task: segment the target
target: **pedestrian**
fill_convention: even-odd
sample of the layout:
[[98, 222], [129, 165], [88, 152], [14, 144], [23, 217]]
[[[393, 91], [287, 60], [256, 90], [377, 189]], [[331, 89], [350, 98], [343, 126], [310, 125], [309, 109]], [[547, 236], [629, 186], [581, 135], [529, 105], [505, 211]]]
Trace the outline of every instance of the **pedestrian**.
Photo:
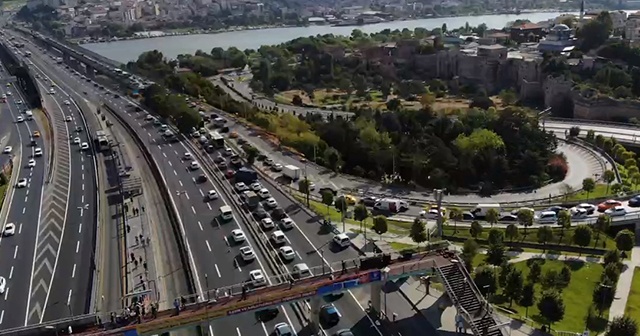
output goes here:
[[137, 246], [139, 243], [139, 239], [136, 235], [135, 240]]
[[289, 285], [290, 283], [289, 289], [293, 289], [292, 288], [294, 284], [294, 279], [292, 278], [289, 279]]
[[181, 296], [181, 299], [182, 309], [184, 309], [186, 305], [187, 301], [185, 297], [183, 296]]
[[177, 297], [174, 301], [175, 315], [179, 315], [180, 309], [180, 303]]
[[243, 285], [242, 288], [242, 294], [241, 298], [242, 300], [246, 300], [247, 298], [247, 289], [246, 285]]
[[135, 261], [135, 256], [133, 252], [131, 252], [130, 255], [132, 261]]
[[146, 211], [145, 210], [145, 208], [143, 205], [141, 208], [142, 212]]
[[143, 261], [143, 259], [141, 255], [139, 258], [139, 262], [142, 263]]
[[143, 240], [143, 235], [141, 232], [139, 235], [140, 240]]
[[148, 270], [147, 266], [148, 266], [146, 261], [144, 261], [143, 266], [143, 267], [145, 270], [146, 272]]
[[393, 322], [396, 322], [398, 316], [397, 313], [393, 312], [395, 313], [392, 314]]
[[464, 333], [465, 331], [464, 322], [462, 316], [458, 313], [455, 318], [456, 326], [456, 332], [459, 333]]
[[214, 297], [214, 301], [216, 301], [218, 299], [219, 295], [219, 289], [217, 288], [215, 288]]
[[137, 268], [138, 266], [138, 261], [134, 259], [134, 267]]
[[154, 319], [157, 317], [157, 311], [155, 305], [156, 304], [152, 304], [151, 306], [151, 310], [152, 316]]
[[130, 233], [131, 232], [131, 228], [129, 224], [127, 224], [126, 227], [127, 233]]
[[346, 263], [343, 259], [341, 262], [342, 269], [342, 273], [341, 273], [342, 275], [346, 273], [347, 272]]
[[143, 277], [141, 274], [139, 277], [139, 281], [142, 285], [143, 281]]

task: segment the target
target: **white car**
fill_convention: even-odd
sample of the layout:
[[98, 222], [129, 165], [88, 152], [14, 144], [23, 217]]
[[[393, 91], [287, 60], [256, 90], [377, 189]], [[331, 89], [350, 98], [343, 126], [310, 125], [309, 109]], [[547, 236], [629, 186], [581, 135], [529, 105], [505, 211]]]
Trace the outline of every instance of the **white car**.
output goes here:
[[67, 116], [65, 119], [66, 122], [70, 122], [74, 120], [73, 119], [72, 116]]
[[275, 325], [275, 329], [274, 332], [276, 336], [294, 336], [293, 332], [291, 328], [287, 323], [282, 322]]
[[70, 105], [70, 101], [69, 100], [65, 100], [64, 103], [66, 105]]
[[11, 223], [9, 223], [5, 225], [5, 227], [3, 233], [4, 236], [13, 236], [15, 233], [15, 224]]
[[28, 161], [28, 165], [26, 165], [30, 168], [31, 168], [35, 167], [36, 163], [37, 162], [33, 159], [31, 159]]
[[8, 96], [12, 96], [12, 92], [10, 91], [9, 91], [5, 94]]
[[265, 199], [271, 197], [269, 190], [265, 188], [261, 188], [257, 193], [262, 199]]
[[[433, 219], [437, 219], [438, 217], [438, 213], [437, 209], [431, 209], [427, 211], [425, 210], [420, 211], [419, 216], [422, 218]], [[441, 212], [442, 217], [444, 217], [444, 212]]]
[[239, 182], [235, 184], [235, 187], [238, 192], [242, 192], [243, 191], [248, 190], [248, 188], [245, 183], [241, 182]]
[[193, 157], [191, 153], [189, 152], [185, 152], [183, 158], [186, 160], [192, 160]]
[[272, 166], [273, 171], [279, 172], [283, 170], [283, 165], [278, 163]]
[[284, 217], [280, 222], [280, 226], [284, 229], [291, 229], [294, 227], [294, 223], [292, 219], [288, 217]]
[[283, 259], [287, 260], [291, 260], [295, 259], [296, 255], [294, 249], [289, 246], [283, 246], [279, 248], [279, 253]]
[[255, 182], [250, 185], [250, 189], [256, 192], [262, 189], [263, 188], [261, 184], [259, 182]]
[[196, 170], [200, 168], [200, 166], [198, 162], [196, 161], [192, 161], [190, 165], [190, 169], [192, 170]]
[[614, 207], [609, 209], [605, 211], [605, 215], [606, 214], [612, 217], [621, 216], [623, 216], [627, 214], [627, 212], [624, 206], [616, 206]]
[[209, 190], [207, 194], [207, 196], [209, 200], [213, 200], [218, 199], [219, 196], [218, 195], [216, 191], [217, 190]]
[[264, 164], [270, 166], [274, 164], [274, 163], [273, 159], [269, 158], [267, 158], [264, 160]]
[[224, 155], [227, 156], [231, 156], [233, 153], [232, 149], [227, 147], [224, 150]]
[[79, 144], [81, 143], [81, 139], [79, 137], [75, 137], [74, 140], [74, 144]]
[[38, 147], [39, 148], [35, 148], [34, 152], [34, 156], [37, 157], [39, 157], [43, 155], [42, 149]]
[[263, 286], [267, 283], [266, 279], [261, 270], [254, 270], [250, 272], [250, 280], [254, 287], [255, 286]]
[[17, 183], [16, 187], [18, 188], [22, 188], [27, 187], [27, 179], [25, 178], [21, 178]]
[[266, 207], [270, 208], [274, 208], [278, 205], [276, 200], [272, 197], [269, 197], [265, 202]]
[[10, 146], [6, 146], [3, 151], [3, 154], [10, 154], [12, 151], [12, 147]]
[[232, 238], [236, 244], [244, 241], [246, 240], [246, 237], [243, 231], [239, 229], [233, 229], [231, 233]]
[[242, 258], [245, 262], [249, 262], [255, 260], [256, 256], [252, 248], [248, 246], [244, 246], [240, 248], [240, 254]]
[[19, 122], [19, 123], [24, 121], [24, 118], [21, 116], [17, 117], [17, 122]]
[[263, 228], [267, 229], [271, 229], [275, 227], [275, 225], [272, 219], [270, 218], [263, 218], [261, 221]]
[[17, 100], [15, 103], [19, 105], [24, 103], [23, 102], [22, 100], [21, 100]]
[[87, 142], [83, 142], [80, 147], [82, 151], [83, 150], [88, 150], [89, 148], [89, 146]]
[[586, 203], [582, 203], [576, 206], [576, 208], [577, 208], [586, 210], [588, 214], [592, 214], [593, 213], [597, 210], [597, 206], [592, 204]]
[[0, 277], [0, 294], [4, 294], [6, 290], [6, 279], [4, 277]]

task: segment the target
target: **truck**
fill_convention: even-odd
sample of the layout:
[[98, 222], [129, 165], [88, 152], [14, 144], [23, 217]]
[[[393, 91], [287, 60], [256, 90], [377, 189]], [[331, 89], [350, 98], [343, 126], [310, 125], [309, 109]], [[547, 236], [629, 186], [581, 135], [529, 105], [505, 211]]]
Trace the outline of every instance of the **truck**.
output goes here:
[[409, 206], [407, 202], [402, 200], [394, 199], [390, 199], [384, 198], [386, 199], [381, 199], [376, 202], [373, 206], [375, 210], [383, 211], [392, 213], [396, 213], [408, 210]]
[[251, 209], [256, 207], [260, 202], [261, 198], [255, 192], [251, 191], [244, 191], [241, 196], [242, 199], [245, 204]]
[[298, 180], [301, 176], [301, 169], [294, 165], [287, 165], [283, 167], [283, 175], [289, 178], [294, 181]]
[[238, 182], [242, 182], [248, 185], [258, 180], [257, 172], [251, 169], [245, 167], [241, 167], [243, 168], [238, 169], [235, 175], [235, 181]]
[[501, 211], [501, 205], [496, 203], [492, 204], [477, 204], [476, 207], [470, 212], [477, 218], [483, 218], [486, 216], [487, 212], [489, 209], [493, 209], [497, 211], [499, 214]]

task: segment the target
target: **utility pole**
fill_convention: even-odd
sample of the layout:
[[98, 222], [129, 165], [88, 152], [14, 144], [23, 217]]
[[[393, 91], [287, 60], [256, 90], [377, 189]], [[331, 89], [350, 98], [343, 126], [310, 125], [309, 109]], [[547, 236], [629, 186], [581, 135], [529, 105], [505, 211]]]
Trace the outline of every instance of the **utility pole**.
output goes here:
[[434, 189], [434, 194], [435, 200], [437, 203], [437, 224], [438, 234], [441, 239], [443, 235], [443, 221], [441, 209], [442, 205], [443, 191], [443, 189]]

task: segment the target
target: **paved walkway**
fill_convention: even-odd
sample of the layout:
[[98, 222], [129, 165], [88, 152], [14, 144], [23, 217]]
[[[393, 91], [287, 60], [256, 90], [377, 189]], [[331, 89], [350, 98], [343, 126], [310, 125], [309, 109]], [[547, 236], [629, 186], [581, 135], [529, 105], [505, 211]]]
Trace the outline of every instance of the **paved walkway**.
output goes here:
[[640, 246], [635, 246], [632, 251], [630, 260], [624, 260], [624, 267], [617, 284], [615, 298], [609, 310], [609, 321], [616, 317], [624, 315], [628, 298], [630, 292], [635, 268], [640, 266]]

